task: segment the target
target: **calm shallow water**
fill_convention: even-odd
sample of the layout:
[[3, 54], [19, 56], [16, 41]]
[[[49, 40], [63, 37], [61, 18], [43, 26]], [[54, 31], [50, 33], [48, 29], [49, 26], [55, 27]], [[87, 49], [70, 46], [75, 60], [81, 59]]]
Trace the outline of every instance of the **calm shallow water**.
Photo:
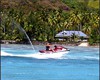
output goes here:
[[62, 55], [64, 56], [58, 59], [54, 58], [55, 59], [51, 58], [46, 59], [44, 58], [40, 59], [33, 56], [32, 57], [28, 57], [28, 54], [35, 54], [39, 49], [43, 49], [46, 47], [39, 45], [37, 46], [36, 44], [35, 49], [36, 49], [35, 51], [31, 49], [32, 48], [28, 45], [3, 45], [5, 44], [1, 45], [1, 50], [14, 55], [27, 55], [26, 57], [20, 56], [2, 56], [1, 59], [1, 80], [99, 80], [99, 48], [87, 47], [77, 47], [65, 46], [67, 47], [71, 50], [70, 51], [68, 54]]

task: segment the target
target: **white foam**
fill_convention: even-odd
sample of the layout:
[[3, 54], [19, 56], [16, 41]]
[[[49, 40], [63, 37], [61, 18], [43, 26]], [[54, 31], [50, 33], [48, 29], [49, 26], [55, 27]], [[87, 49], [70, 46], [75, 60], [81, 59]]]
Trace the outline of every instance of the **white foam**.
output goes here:
[[12, 56], [14, 55], [3, 51], [1, 51], [1, 56]]
[[24, 55], [20, 54], [15, 54], [9, 53], [2, 51], [1, 52], [1, 56], [8, 56], [21, 57], [27, 57], [39, 59], [47, 59], [51, 58], [56, 59], [92, 59], [99, 60], [99, 57], [92, 56], [91, 58], [91, 56], [87, 56], [77, 57], [78, 56], [74, 57], [69, 55], [65, 55], [65, 56], [63, 55], [68, 53], [68, 51], [66, 52], [52, 53], [53, 54], [49, 53], [47, 54], [41, 53], [37, 52], [39, 53], [29, 54], [22, 54]]
[[36, 52], [38, 53], [30, 54], [24, 54], [26, 55], [18, 54], [13, 54], [2, 51], [1, 52], [1, 56], [10, 56], [23, 57], [30, 57], [40, 59], [46, 59], [50, 58], [59, 59], [65, 54], [69, 52], [68, 51], [66, 52], [53, 53], [47, 53], [49, 54], [42, 53]]

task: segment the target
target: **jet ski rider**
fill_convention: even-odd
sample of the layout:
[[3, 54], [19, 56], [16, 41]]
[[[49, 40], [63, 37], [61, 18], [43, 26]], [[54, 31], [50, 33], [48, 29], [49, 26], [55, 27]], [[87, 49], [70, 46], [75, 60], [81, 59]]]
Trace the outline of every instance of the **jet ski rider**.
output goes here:
[[47, 43], [46, 46], [46, 51], [50, 51], [50, 45], [51, 47], [50, 43]]

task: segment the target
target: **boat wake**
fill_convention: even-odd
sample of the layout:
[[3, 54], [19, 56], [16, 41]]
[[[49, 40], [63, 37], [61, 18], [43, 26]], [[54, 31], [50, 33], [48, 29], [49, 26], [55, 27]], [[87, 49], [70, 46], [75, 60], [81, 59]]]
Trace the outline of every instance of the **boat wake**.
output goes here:
[[91, 60], [99, 60], [99, 57], [93, 56], [77, 56], [65, 55], [69, 53], [68, 51], [64, 52], [55, 53], [51, 53], [45, 54], [46, 53], [35, 52], [32, 54], [33, 53], [27, 54], [29, 53], [25, 54], [18, 54], [10, 53], [3, 51], [1, 51], [1, 56], [5, 56], [18, 57], [23, 57], [30, 58], [43, 59], [72, 59], [77, 60], [75, 59], [88, 60], [86, 59]]
[[52, 58], [57, 59], [61, 59], [61, 58], [64, 54], [68, 53], [68, 51], [64, 52], [61, 52], [57, 53], [59, 52], [55, 53], [48, 53], [48, 54], [37, 52], [33, 54], [15, 54], [9, 53], [2, 51], [1, 52], [1, 56], [7, 56], [20, 57], [27, 57], [41, 59], [47, 59]]

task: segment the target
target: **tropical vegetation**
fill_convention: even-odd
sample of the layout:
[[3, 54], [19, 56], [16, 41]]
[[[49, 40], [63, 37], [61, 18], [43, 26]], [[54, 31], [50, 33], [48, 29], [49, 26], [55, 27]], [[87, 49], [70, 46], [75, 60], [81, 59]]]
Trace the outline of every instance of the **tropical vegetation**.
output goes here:
[[[100, 13], [99, 8], [97, 4], [99, 3], [99, 0], [78, 0], [18, 0], [19, 1], [23, 1], [19, 4], [18, 4], [13, 0], [12, 1], [13, 5], [8, 6], [7, 3], [11, 2], [9, 1], [11, 0], [5, 0], [5, 3], [3, 0], [1, 1], [3, 6], [1, 9], [1, 26], [0, 28], [1, 34], [0, 38], [3, 40], [11, 40], [22, 41], [26, 40], [26, 38], [24, 34], [22, 32], [20, 28], [16, 27], [17, 26], [22, 27], [26, 32], [31, 39], [31, 40], [44, 41], [57, 41], [57, 39], [55, 39], [55, 35], [59, 32], [63, 30], [80, 30], [82, 31], [89, 36], [89, 40], [90, 44], [97, 43], [99, 43], [100, 39], [100, 33], [99, 22], [100, 18], [99, 13]], [[45, 2], [45, 4], [42, 4], [43, 1]], [[46, 6], [48, 5], [49, 3], [49, 6]], [[59, 4], [61, 3], [62, 5]], [[93, 6], [94, 5], [96, 6]]]

